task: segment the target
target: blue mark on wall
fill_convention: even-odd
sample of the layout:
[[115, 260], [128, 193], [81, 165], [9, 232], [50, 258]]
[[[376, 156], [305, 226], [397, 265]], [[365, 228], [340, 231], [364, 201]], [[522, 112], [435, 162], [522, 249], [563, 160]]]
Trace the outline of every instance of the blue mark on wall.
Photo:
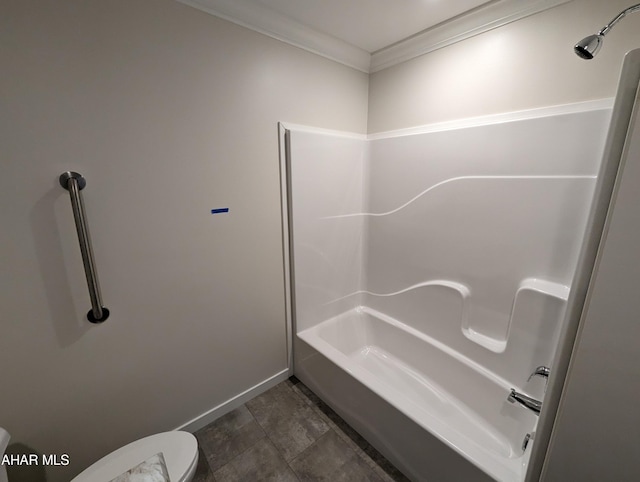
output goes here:
[[211, 214], [229, 213], [229, 208], [216, 208], [218, 209], [213, 209], [211, 210]]

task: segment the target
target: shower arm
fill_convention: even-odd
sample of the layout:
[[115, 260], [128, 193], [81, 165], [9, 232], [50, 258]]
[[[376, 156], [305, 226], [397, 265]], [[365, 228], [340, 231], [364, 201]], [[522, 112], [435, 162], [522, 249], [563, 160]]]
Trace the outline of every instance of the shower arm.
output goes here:
[[600, 30], [597, 35], [605, 36], [619, 21], [627, 15], [635, 12], [640, 11], [640, 4], [637, 4], [626, 9], [619, 14], [611, 21]]

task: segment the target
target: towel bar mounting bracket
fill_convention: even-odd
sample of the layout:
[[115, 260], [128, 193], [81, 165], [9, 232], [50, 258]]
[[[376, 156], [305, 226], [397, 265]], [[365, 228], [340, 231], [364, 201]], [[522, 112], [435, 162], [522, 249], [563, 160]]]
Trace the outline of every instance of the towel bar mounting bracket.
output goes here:
[[62, 173], [59, 177], [59, 183], [65, 190], [69, 190], [68, 183], [69, 179], [75, 179], [78, 185], [78, 189], [81, 190], [85, 188], [86, 184], [86, 179], [80, 174], [76, 172], [71, 171], [67, 171]]

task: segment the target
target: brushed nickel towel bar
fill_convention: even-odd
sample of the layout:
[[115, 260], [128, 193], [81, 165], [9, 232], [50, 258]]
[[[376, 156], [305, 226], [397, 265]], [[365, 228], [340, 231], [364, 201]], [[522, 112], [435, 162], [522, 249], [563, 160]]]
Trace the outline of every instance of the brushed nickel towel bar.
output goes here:
[[110, 314], [108, 309], [102, 305], [102, 300], [89, 233], [83, 199], [80, 191], [86, 186], [86, 180], [82, 175], [76, 172], [66, 171], [59, 176], [59, 181], [62, 187], [69, 191], [72, 208], [81, 251], [84, 268], [90, 296], [92, 308], [87, 314], [87, 319], [93, 323], [100, 323], [106, 320]]

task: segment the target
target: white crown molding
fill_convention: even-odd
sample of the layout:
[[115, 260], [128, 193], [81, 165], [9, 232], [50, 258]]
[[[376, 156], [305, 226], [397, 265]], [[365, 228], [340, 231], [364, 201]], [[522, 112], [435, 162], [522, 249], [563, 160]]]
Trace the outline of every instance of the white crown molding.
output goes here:
[[354, 68], [368, 74], [372, 54], [351, 44], [313, 29], [254, 1], [246, 0], [176, 0], [182, 3], [284, 42]]
[[498, 27], [571, 1], [573, 0], [498, 0], [442, 23], [372, 54], [347, 42], [315, 30], [252, 0], [176, 0], [182, 3], [287, 43], [367, 73], [376, 72]]
[[382, 49], [372, 54], [370, 72], [376, 72], [485, 32], [529, 16], [572, 1], [573, 0], [502, 0], [479, 8], [433, 27], [391, 46]]

